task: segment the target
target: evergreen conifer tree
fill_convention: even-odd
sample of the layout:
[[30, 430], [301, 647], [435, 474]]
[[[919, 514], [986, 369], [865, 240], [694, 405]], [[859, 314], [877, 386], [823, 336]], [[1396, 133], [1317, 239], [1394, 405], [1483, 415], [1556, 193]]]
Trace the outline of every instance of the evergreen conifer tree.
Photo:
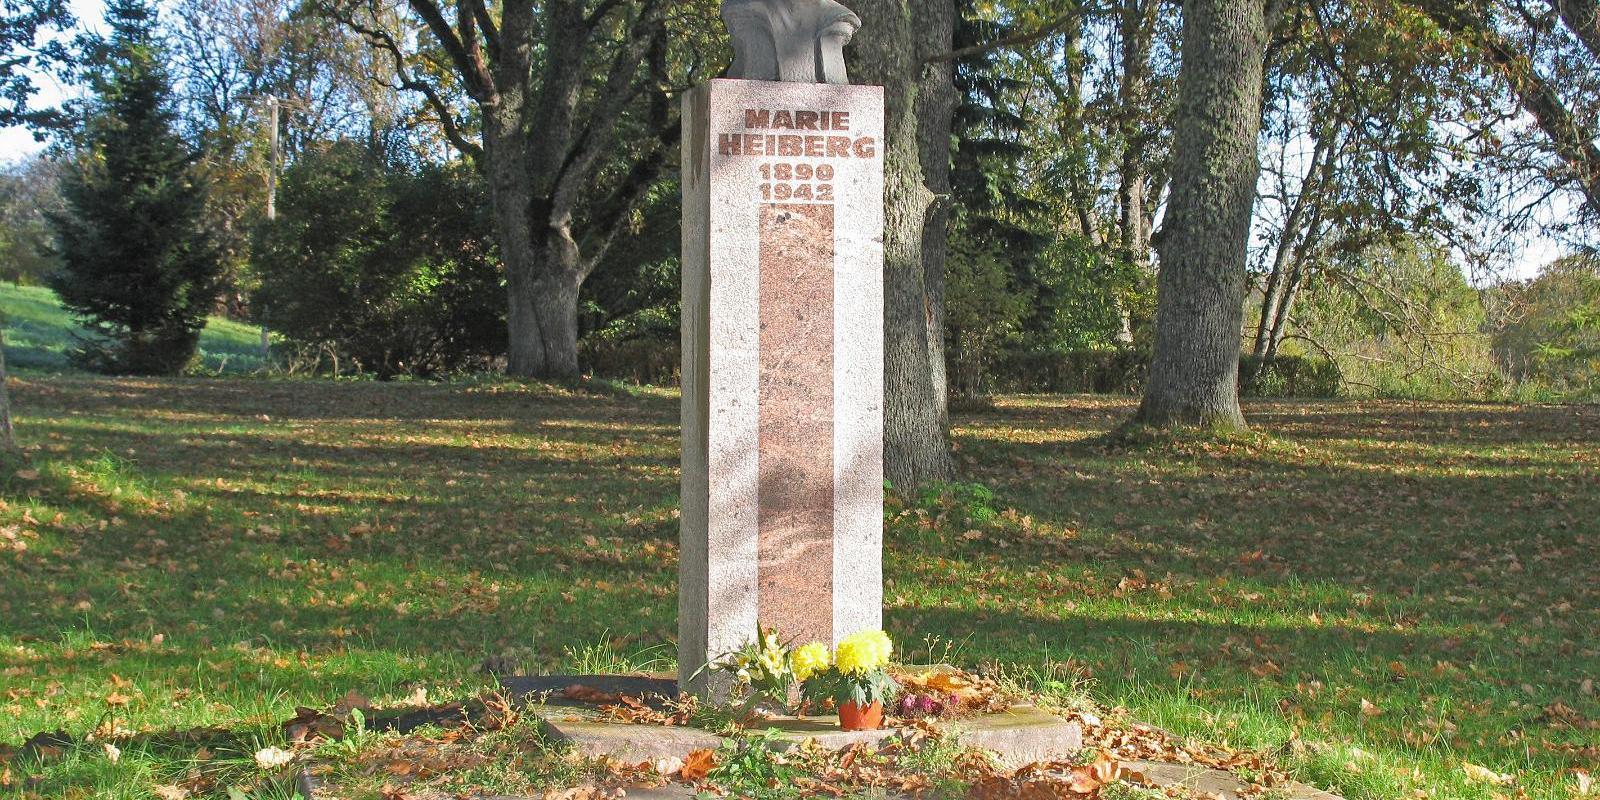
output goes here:
[[156, 9], [146, 0], [111, 0], [106, 11], [111, 35], [92, 44], [87, 61], [93, 98], [80, 136], [80, 164], [62, 183], [67, 212], [53, 217], [63, 266], [50, 282], [65, 304], [97, 335], [85, 340], [76, 355], [85, 366], [103, 371], [138, 374], [179, 373], [194, 357], [201, 329], [216, 297], [221, 266], [215, 246], [204, 228], [205, 188], [195, 167], [192, 150], [176, 132], [176, 113], [157, 29]]

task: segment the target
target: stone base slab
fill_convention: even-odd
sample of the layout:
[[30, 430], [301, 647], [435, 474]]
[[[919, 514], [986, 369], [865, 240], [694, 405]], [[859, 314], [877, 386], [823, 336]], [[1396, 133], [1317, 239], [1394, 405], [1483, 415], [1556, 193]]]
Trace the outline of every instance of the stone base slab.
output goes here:
[[577, 752], [588, 758], [608, 757], [627, 764], [649, 763], [662, 775], [672, 774], [682, 768], [688, 755], [697, 750], [719, 748], [722, 738], [707, 731], [693, 728], [640, 725], [571, 718], [547, 718], [545, 723], [553, 739], [569, 742]]
[[[949, 722], [948, 727], [961, 745], [990, 752], [1004, 767], [1015, 768], [1033, 762], [1063, 760], [1072, 757], [1082, 746], [1082, 727], [1031, 706], [1016, 706], [1004, 712]], [[693, 750], [717, 747], [722, 740], [714, 734], [694, 728], [627, 724], [573, 716], [548, 715], [545, 719], [553, 737], [570, 742], [578, 751], [589, 757], [608, 756], [627, 763], [649, 763], [673, 766], [663, 773], [674, 771]], [[839, 729], [836, 716], [782, 717], [770, 720], [764, 727], [778, 731], [775, 744], [782, 751], [809, 741], [835, 751], [859, 744], [877, 745], [897, 735], [897, 730], [849, 731]]]

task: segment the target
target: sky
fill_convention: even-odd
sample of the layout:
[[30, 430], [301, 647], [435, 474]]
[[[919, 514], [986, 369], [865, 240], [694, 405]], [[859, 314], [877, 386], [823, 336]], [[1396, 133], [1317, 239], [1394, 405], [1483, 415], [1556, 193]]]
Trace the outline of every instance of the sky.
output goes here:
[[[1543, 266], [1566, 253], [1566, 248], [1547, 237], [1535, 235], [1523, 243], [1519, 253], [1511, 258], [1495, 276], [1468, 274], [1469, 280], [1476, 284], [1490, 283], [1495, 277], [1520, 279], [1534, 276]], [[0, 164], [9, 163], [31, 155], [43, 149], [44, 145], [36, 141], [30, 131], [19, 127], [0, 128]], [[94, 31], [103, 31], [104, 0], [71, 0], [71, 8], [81, 27]], [[48, 76], [40, 76], [36, 83], [40, 89], [34, 99], [35, 106], [44, 107], [54, 105], [72, 94], [74, 89], [62, 85]]]
[[[44, 145], [34, 139], [33, 134], [25, 128], [13, 126], [0, 129], [0, 163], [9, 163], [33, 154], [43, 149]], [[35, 75], [34, 81], [38, 91], [34, 97], [31, 105], [45, 109], [76, 93], [69, 87], [65, 87], [49, 75]], [[103, 31], [104, 0], [71, 0], [70, 6], [81, 27], [93, 31]]]

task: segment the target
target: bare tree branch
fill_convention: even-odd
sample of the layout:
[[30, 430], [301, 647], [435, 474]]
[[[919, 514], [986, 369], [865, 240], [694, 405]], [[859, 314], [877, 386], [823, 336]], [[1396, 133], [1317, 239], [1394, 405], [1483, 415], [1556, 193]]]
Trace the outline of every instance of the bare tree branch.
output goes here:
[[[408, 0], [410, 6], [424, 21], [456, 65], [465, 80], [469, 93], [481, 102], [489, 102], [496, 93], [495, 85], [481, 57], [475, 59], [468, 47], [476, 47], [476, 42], [469, 44], [462, 39], [446, 20], [438, 4], [432, 0]], [[474, 16], [469, 12], [462, 15], [458, 10], [458, 17], [464, 20], [471, 20]]]
[[434, 111], [445, 135], [453, 146], [476, 165], [480, 163], [483, 153], [482, 146], [466, 138], [455, 118], [454, 112], [432, 84], [415, 76], [409, 68], [404, 53], [393, 35], [384, 28], [364, 25], [353, 14], [342, 17], [341, 22], [364, 37], [371, 45], [390, 54], [399, 88], [419, 93]]

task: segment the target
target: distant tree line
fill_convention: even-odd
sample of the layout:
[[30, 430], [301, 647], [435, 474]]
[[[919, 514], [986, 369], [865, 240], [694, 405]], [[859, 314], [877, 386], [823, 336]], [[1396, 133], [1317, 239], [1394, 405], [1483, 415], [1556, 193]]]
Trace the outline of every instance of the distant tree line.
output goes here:
[[[1592, 395], [1593, 257], [1596, 238], [1600, 72], [1593, 5], [1557, 0], [1282, 0], [1278, 2], [857, 0], [865, 26], [848, 52], [853, 77], [888, 87], [886, 272], [888, 450], [901, 484], [948, 476], [947, 400], [1021, 388], [1141, 391], [1144, 424], [1240, 427], [1240, 393], [1359, 392], [1509, 397], [1533, 387], [1553, 397]], [[493, 368], [521, 377], [566, 378], [585, 372], [670, 380], [677, 335], [677, 98], [682, 89], [718, 74], [730, 57], [713, 2], [563, 0], [502, 4], [479, 0], [181, 0], [162, 6], [116, 0], [110, 37], [40, 38], [70, 23], [60, 2], [9, 20], [5, 52], [63, 69], [92, 90], [86, 100], [48, 111], [29, 107], [27, 69], [3, 74], [6, 114], [57, 136], [49, 160], [13, 165], [0, 181], [0, 244], [8, 280], [50, 281], [101, 337], [85, 343], [84, 358], [108, 370], [169, 371], [183, 367], [207, 311], [265, 323], [296, 368], [428, 376]], [[1556, 240], [1575, 255], [1518, 284], [1491, 278], [1532, 234]], [[127, 275], [141, 275], [137, 314], [111, 291]], [[172, 220], [131, 244], [125, 232], [153, 219]]]

